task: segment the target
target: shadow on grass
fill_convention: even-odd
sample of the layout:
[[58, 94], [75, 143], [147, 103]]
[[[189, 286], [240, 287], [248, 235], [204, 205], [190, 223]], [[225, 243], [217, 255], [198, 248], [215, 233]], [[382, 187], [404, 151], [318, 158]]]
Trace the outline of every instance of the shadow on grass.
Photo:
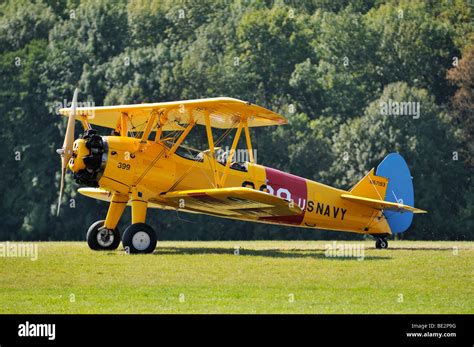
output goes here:
[[453, 250], [452, 246], [451, 248], [442, 247], [444, 248], [438, 247], [394, 247], [389, 246], [388, 250], [392, 250], [396, 251], [400, 250], [417, 251], [453, 251]]
[[[256, 256], [278, 258], [306, 258], [323, 259], [341, 261], [358, 261], [359, 257], [327, 257], [324, 250], [293, 249], [289, 250], [269, 249], [265, 249], [259, 250], [240, 248], [239, 253], [240, 256]], [[234, 249], [226, 248], [194, 247], [196, 248], [185, 247], [158, 247], [153, 254], [158, 255], [174, 254], [187, 255], [212, 254], [221, 254], [234, 255]], [[391, 259], [391, 257], [383, 256], [364, 256], [362, 260], [384, 260]]]

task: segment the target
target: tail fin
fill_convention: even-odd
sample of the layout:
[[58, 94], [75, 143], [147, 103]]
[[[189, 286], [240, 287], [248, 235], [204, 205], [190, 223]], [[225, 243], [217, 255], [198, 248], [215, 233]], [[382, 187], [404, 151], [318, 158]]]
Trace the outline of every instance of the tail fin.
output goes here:
[[388, 179], [384, 177], [380, 177], [376, 176], [374, 172], [376, 170], [372, 169], [366, 174], [366, 176], [362, 179], [350, 190], [352, 194], [364, 197], [373, 199], [384, 200], [385, 198], [388, 181]]
[[341, 197], [352, 201], [371, 206], [372, 208], [382, 209], [393, 234], [405, 232], [412, 223], [413, 213], [423, 213], [427, 212], [413, 207], [414, 203], [414, 196], [412, 178], [408, 167], [405, 161], [401, 155], [397, 153], [391, 153], [379, 164], [376, 170], [372, 169], [368, 174], [351, 189], [351, 194], [343, 194]]

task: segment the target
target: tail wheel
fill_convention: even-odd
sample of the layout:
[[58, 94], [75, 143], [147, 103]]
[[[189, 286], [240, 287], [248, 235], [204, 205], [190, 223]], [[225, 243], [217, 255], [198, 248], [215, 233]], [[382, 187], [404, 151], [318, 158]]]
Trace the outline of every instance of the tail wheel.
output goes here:
[[122, 242], [124, 248], [127, 253], [134, 254], [145, 253], [149, 253], [153, 252], [156, 247], [157, 239], [154, 229], [148, 225], [144, 223], [138, 223], [130, 225], [124, 232]]
[[104, 228], [105, 220], [101, 220], [94, 223], [90, 226], [86, 236], [87, 242], [89, 246], [92, 250], [113, 250], [117, 249], [119, 245], [121, 240], [120, 235], [118, 228], [112, 230]]
[[376, 248], [379, 249], [387, 249], [388, 247], [388, 241], [384, 238], [377, 238], [376, 241]]

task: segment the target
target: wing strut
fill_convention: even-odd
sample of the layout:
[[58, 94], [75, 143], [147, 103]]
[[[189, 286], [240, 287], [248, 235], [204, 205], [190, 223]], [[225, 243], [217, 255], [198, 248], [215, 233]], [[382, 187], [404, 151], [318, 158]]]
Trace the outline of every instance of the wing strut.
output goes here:
[[205, 123], [207, 136], [209, 145], [211, 169], [213, 170], [214, 178], [216, 187], [219, 188], [221, 187], [219, 180], [219, 175], [218, 175], [216, 159], [214, 143], [209, 113], [206, 110], [205, 115]]
[[149, 136], [152, 130], [153, 126], [158, 114], [159, 114], [158, 111], [154, 110], [153, 110], [150, 116], [147, 121], [145, 129], [144, 129], [140, 143], [142, 144], [146, 144]]
[[247, 118], [246, 118], [244, 122], [244, 127], [247, 145], [248, 155], [249, 153], [249, 159], [251, 163], [255, 163], [253, 155], [253, 151], [251, 141], [250, 135]]
[[174, 153], [184, 140], [192, 129], [194, 127], [195, 123], [192, 119], [188, 124], [188, 125], [180, 136], [174, 144], [169, 153], [171, 154], [175, 154]]
[[121, 112], [120, 119], [120, 136], [126, 137], [128, 132], [128, 124], [127, 122], [128, 118], [128, 114], [124, 112]]
[[228, 174], [229, 168], [235, 153], [236, 148], [238, 144], [242, 130], [244, 122], [241, 118], [238, 126], [229, 154], [227, 159], [222, 178], [220, 184], [223, 188]]

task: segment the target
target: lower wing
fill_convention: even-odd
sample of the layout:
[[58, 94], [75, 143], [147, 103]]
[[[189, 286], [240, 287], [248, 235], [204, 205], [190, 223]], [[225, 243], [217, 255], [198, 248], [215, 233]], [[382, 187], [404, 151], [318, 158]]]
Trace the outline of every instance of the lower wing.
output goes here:
[[211, 214], [237, 218], [256, 218], [278, 216], [291, 216], [301, 214], [302, 210], [296, 205], [283, 199], [264, 192], [248, 188], [240, 187], [235, 187], [231, 188], [203, 189], [195, 190], [177, 191], [166, 193], [161, 196], [168, 204], [182, 209]]
[[[148, 203], [150, 208], [171, 209], [179, 209], [191, 212], [203, 213], [235, 218], [255, 219], [264, 217], [285, 216], [292, 216], [301, 214], [302, 210], [298, 205], [267, 193], [248, 188], [240, 187], [234, 187], [232, 188], [202, 189], [195, 190], [175, 191], [161, 194], [160, 198], [164, 203], [154, 200]], [[81, 188], [77, 191], [83, 195], [103, 201], [110, 201], [112, 196], [111, 192], [98, 188]]]

